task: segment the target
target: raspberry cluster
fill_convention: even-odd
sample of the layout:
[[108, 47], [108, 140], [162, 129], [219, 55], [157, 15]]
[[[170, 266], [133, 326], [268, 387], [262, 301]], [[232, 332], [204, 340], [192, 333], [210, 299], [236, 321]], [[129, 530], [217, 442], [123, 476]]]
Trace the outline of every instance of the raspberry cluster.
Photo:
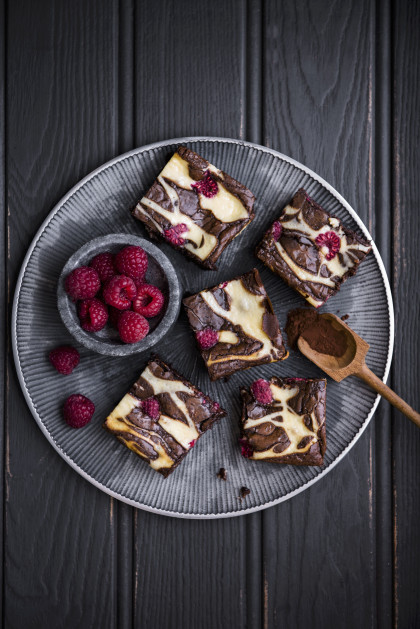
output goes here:
[[120, 338], [124, 343], [136, 343], [143, 339], [149, 332], [148, 318], [156, 317], [163, 310], [165, 299], [161, 291], [155, 286], [146, 283], [145, 277], [148, 266], [147, 254], [141, 247], [129, 245], [123, 248], [115, 255], [110, 252], [100, 253], [91, 260], [89, 265], [76, 268], [65, 278], [65, 288], [71, 300], [77, 303], [77, 310], [81, 327], [88, 332], [97, 332], [103, 329], [108, 322], [118, 330]]

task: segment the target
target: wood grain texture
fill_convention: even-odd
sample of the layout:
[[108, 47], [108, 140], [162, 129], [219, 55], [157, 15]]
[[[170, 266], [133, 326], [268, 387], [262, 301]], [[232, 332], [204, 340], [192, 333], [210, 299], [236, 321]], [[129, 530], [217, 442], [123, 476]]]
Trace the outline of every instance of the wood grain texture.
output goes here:
[[[9, 2], [7, 9], [8, 21], [8, 163], [9, 235], [8, 282], [13, 289], [23, 256], [36, 230], [55, 202], [85, 174], [115, 153], [117, 132], [114, 81], [115, 48], [116, 42], [114, 29], [115, 5], [112, 1], [58, 3], [47, 1], [34, 3], [23, 1]], [[62, 461], [45, 439], [32, 418], [20, 390], [10, 355], [8, 365], [8, 402], [6, 420], [7, 439], [6, 464], [4, 625], [10, 628], [35, 627], [112, 627], [115, 619], [114, 565], [111, 500], [82, 479]]]
[[[418, 410], [420, 409], [420, 370], [419, 347], [420, 296], [418, 270], [415, 263], [420, 241], [420, 222], [419, 215], [420, 193], [420, 160], [418, 152], [420, 133], [420, 52], [418, 44], [418, 36], [420, 29], [420, 2], [395, 2], [393, 17], [393, 122], [394, 174], [393, 284], [395, 298], [396, 338], [393, 373], [393, 383], [396, 391]], [[420, 626], [420, 604], [418, 595], [420, 590], [420, 541], [417, 532], [420, 519], [420, 494], [418, 487], [420, 468], [420, 431], [402, 416], [394, 411], [392, 430], [393, 438], [394, 530], [395, 626], [401, 628], [412, 628]]]
[[[6, 109], [5, 105], [6, 89], [6, 74], [5, 70], [6, 52], [6, 30], [5, 5], [0, 4], [0, 31], [1, 35], [0, 54], [0, 210], [1, 214], [0, 231], [0, 285], [1, 297], [0, 338], [0, 400], [1, 408], [5, 409], [5, 356], [7, 341], [7, 323], [8, 319], [7, 304], [6, 259], [6, 227], [7, 205], [6, 182]], [[0, 560], [3, 567], [3, 554], [4, 542], [3, 532], [4, 510], [4, 449], [5, 443], [4, 420], [0, 429], [0, 495], [2, 506], [2, 516], [0, 524]], [[3, 619], [3, 596], [0, 596], [0, 619]], [[3, 593], [3, 568], [0, 572], [0, 592]]]
[[[202, 4], [187, 0], [174, 3], [163, 0], [155, 3], [152, 12], [148, 3], [136, 3], [135, 8], [135, 103], [134, 111], [135, 144], [140, 145], [160, 139], [197, 134], [242, 137], [246, 122], [247, 93], [245, 81], [246, 71], [244, 54], [247, 18], [244, 2]], [[260, 515], [213, 522], [193, 522], [164, 518], [138, 511], [136, 517], [134, 626], [156, 626], [160, 629], [184, 627], [216, 629], [247, 626], [258, 629], [261, 617], [260, 588]], [[156, 592], [165, 592], [165, 604], [160, 606]]]
[[[301, 161], [327, 179], [350, 203], [366, 223], [372, 228], [371, 180], [369, 176], [372, 168], [372, 64], [371, 31], [372, 8], [369, 2], [282, 2], [266, 0], [264, 12], [264, 98], [263, 115], [264, 143]], [[374, 626], [376, 613], [374, 552], [375, 546], [373, 428], [372, 424], [350, 453], [323, 481], [292, 500], [263, 513], [263, 550], [266, 597], [264, 614], [266, 627], [276, 627], [283, 621], [287, 627], [365, 627]]]
[[[418, 410], [420, 406], [418, 342], [419, 285], [414, 261], [420, 239], [419, 203], [420, 71], [420, 0], [337, 0], [312, 3], [308, 0], [218, 0], [205, 4], [191, 0], [142, 2], [138, 0], [8, 1], [0, 6], [0, 68], [0, 126], [7, 116], [7, 164], [5, 134], [0, 132], [0, 198], [5, 214], [0, 285], [6, 297], [3, 314], [10, 313], [10, 302], [21, 261], [36, 230], [55, 202], [89, 170], [129, 148], [169, 137], [198, 134], [238, 137], [266, 144], [305, 163], [334, 185], [358, 212], [374, 236], [388, 272], [392, 270], [397, 322], [392, 387]], [[4, 503], [3, 626], [8, 628], [91, 627], [198, 629], [304, 627], [387, 627], [412, 628], [420, 626], [420, 545], [414, 524], [420, 520], [419, 474], [420, 432], [402, 416], [393, 411], [381, 402], [372, 423], [348, 456], [323, 481], [289, 501], [260, 514], [213, 522], [183, 521], [138, 511], [109, 498], [84, 481], [60, 459], [41, 434], [27, 408], [18, 384], [9, 347], [0, 383], [6, 385], [5, 441], [4, 446]], [[7, 317], [1, 317], [0, 344], [4, 342]]]

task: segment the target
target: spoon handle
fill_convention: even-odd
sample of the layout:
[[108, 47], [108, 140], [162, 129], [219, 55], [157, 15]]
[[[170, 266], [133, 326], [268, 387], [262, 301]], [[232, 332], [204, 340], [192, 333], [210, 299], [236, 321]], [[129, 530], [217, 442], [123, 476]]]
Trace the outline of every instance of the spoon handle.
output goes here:
[[359, 371], [355, 375], [359, 377], [386, 399], [420, 428], [420, 414], [417, 412], [393, 391], [379, 378], [369, 369], [365, 363], [363, 363]]

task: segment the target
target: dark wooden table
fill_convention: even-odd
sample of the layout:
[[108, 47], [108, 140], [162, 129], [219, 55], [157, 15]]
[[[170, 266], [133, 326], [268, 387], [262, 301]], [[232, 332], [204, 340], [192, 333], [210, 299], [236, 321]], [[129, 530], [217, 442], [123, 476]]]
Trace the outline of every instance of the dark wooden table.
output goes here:
[[9, 0], [1, 5], [0, 189], [4, 209], [1, 275], [5, 294], [1, 341], [6, 356], [1, 384], [6, 408], [2, 434], [3, 510], [3, 626], [11, 629], [139, 627], [197, 629], [244, 628], [420, 627], [420, 431], [382, 402], [369, 427], [346, 458], [318, 484], [284, 504], [250, 516], [216, 521], [185, 521], [161, 517], [130, 508], [95, 489], [68, 467], [43, 437], [23, 400], [12, 361], [9, 328], [14, 285], [26, 250], [41, 222], [61, 196], [84, 175], [119, 153], [150, 142], [172, 137], [203, 134], [247, 139], [275, 148], [309, 166], [339, 190], [364, 220], [376, 240], [389, 275], [395, 303], [396, 340], [390, 384], [413, 405], [420, 408], [419, 383], [420, 111], [420, 2], [386, 0], [221, 0], [211, 1], [57, 0]]

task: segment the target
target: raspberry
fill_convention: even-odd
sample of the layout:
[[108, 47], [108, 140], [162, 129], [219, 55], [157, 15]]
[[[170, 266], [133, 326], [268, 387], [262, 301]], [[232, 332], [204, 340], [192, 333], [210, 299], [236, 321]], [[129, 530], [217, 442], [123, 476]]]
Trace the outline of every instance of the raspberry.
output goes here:
[[106, 303], [120, 310], [125, 310], [130, 308], [132, 300], [136, 297], [137, 291], [133, 280], [127, 276], [121, 275], [116, 275], [106, 285], [103, 290], [103, 298]]
[[117, 254], [115, 258], [115, 265], [119, 273], [127, 276], [133, 279], [143, 278], [146, 273], [148, 265], [147, 253], [140, 247], [131, 245], [124, 248], [119, 252]]
[[80, 301], [78, 307], [78, 313], [81, 325], [84, 330], [88, 332], [95, 332], [100, 330], [105, 326], [108, 319], [108, 313], [107, 306], [97, 298]]
[[91, 419], [95, 410], [95, 406], [91, 400], [80, 394], [73, 394], [65, 402], [63, 408], [63, 415], [66, 422], [73, 428], [80, 428], [86, 425]]
[[243, 457], [247, 458], [251, 458], [253, 454], [253, 451], [248, 442], [245, 438], [238, 439], [241, 446], [241, 453]]
[[145, 284], [144, 277], [140, 278], [133, 279], [135, 285], [137, 290], [142, 286]]
[[92, 259], [89, 266], [95, 270], [98, 274], [101, 282], [104, 283], [111, 279], [116, 273], [114, 265], [114, 256], [109, 252], [105, 252], [99, 254]]
[[282, 226], [280, 222], [279, 221], [275, 221], [272, 226], [271, 233], [272, 231], [272, 235], [275, 241], [278, 241], [281, 235], [282, 231]]
[[199, 345], [201, 349], [209, 349], [217, 344], [219, 336], [218, 332], [210, 328], [205, 328], [204, 330], [196, 332], [196, 337]]
[[316, 244], [320, 247], [324, 247], [324, 246], [328, 248], [328, 252], [326, 255], [326, 259], [329, 260], [333, 259], [340, 249], [341, 242], [339, 236], [333, 231], [329, 231], [318, 235], [315, 240]]
[[188, 231], [188, 227], [185, 223], [181, 223], [166, 230], [164, 230], [163, 234], [166, 240], [172, 245], [182, 247], [185, 243], [185, 239], [180, 236], [180, 234]]
[[109, 317], [109, 323], [116, 329], [118, 329], [118, 323], [119, 317], [122, 311], [118, 309], [111, 306], [108, 307]]
[[158, 315], [161, 311], [164, 304], [164, 297], [161, 291], [156, 286], [144, 284], [138, 288], [137, 295], [133, 303], [133, 310], [145, 317], [153, 317]]
[[267, 405], [271, 403], [273, 399], [271, 391], [269, 382], [263, 379], [260, 379], [253, 382], [251, 386], [251, 391], [256, 401], [262, 404]]
[[83, 266], [75, 269], [65, 278], [65, 290], [73, 301], [81, 299], [89, 299], [94, 297], [100, 288], [100, 279], [98, 273], [90, 267]]
[[74, 348], [70, 346], [60, 346], [50, 351], [49, 356], [49, 360], [58, 372], [64, 375], [68, 375], [72, 373], [73, 369], [77, 367], [80, 361], [80, 356], [78, 351]]
[[149, 330], [149, 325], [146, 319], [141, 315], [132, 311], [125, 311], [121, 313], [118, 322], [118, 329], [121, 340], [125, 343], [135, 343], [143, 339], [147, 334]]
[[150, 397], [142, 400], [141, 407], [144, 413], [154, 420], [158, 419], [160, 415], [160, 406], [158, 400], [154, 397]]
[[206, 171], [203, 179], [191, 185], [192, 188], [199, 194], [201, 194], [207, 198], [211, 198], [215, 196], [218, 192], [218, 184], [213, 178], [210, 172]]

